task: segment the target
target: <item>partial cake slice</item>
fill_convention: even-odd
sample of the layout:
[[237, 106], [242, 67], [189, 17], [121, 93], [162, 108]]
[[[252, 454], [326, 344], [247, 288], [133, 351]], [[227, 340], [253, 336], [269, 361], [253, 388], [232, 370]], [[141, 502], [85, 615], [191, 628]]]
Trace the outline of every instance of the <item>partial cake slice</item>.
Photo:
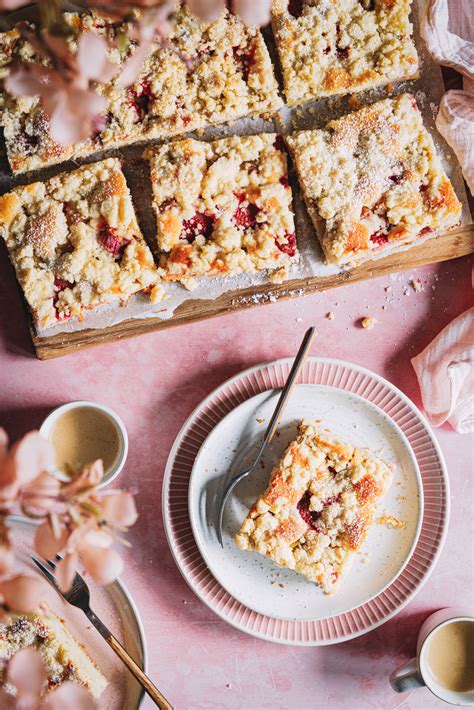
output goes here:
[[[5, 669], [9, 659], [23, 648], [34, 647], [40, 651], [46, 670], [49, 690], [67, 680], [73, 681], [86, 687], [95, 698], [99, 698], [109, 682], [88, 654], [85, 648], [71, 635], [64, 623], [46, 604], [42, 604], [42, 609], [34, 614], [14, 616], [7, 624], [0, 624], [0, 686], [3, 686]], [[7, 693], [14, 691], [6, 684]]]
[[275, 134], [262, 134], [253, 136], [234, 136], [209, 143], [190, 139], [147, 149], [145, 155], [150, 161], [154, 208], [157, 219], [157, 238], [165, 280], [180, 281], [191, 289], [195, 284], [195, 277], [210, 276], [267, 270], [271, 272], [273, 280], [280, 281], [286, 277], [291, 261], [296, 253], [296, 241], [292, 208], [292, 192], [287, 180], [287, 159], [282, 138]]
[[429, 234], [455, 226], [460, 220], [462, 207], [436, 153], [432, 138], [423, 125], [422, 117], [412, 96], [405, 94], [395, 98], [383, 100], [330, 122], [322, 129], [294, 133], [288, 140], [309, 213], [315, 225], [327, 261], [338, 264], [357, 263], [396, 246], [412, 243]]
[[403, 79], [416, 78], [418, 74], [418, 59], [412, 36], [412, 26], [409, 20], [411, 0], [340, 0], [336, 2], [325, 0], [273, 0], [273, 27], [282, 67], [286, 96], [289, 105], [296, 105], [313, 98], [357, 92]]
[[[248, 27], [236, 16], [225, 10], [214, 23], [202, 23], [180, 2], [172, 22], [173, 31], [166, 43], [158, 40], [152, 44], [136, 82], [129, 87], [123, 87], [118, 79], [122, 67], [136, 48], [136, 42], [118, 42], [117, 38], [127, 34], [131, 27], [126, 23], [106, 22], [103, 18], [90, 14], [65, 13], [70, 30], [68, 41], [75, 54], [81, 33], [92, 31], [110, 41], [109, 60], [118, 67], [116, 74], [108, 83], [99, 85], [98, 92], [107, 102], [102, 121], [91, 139], [71, 146], [58, 145], [50, 134], [49, 123], [38, 98], [11, 96], [5, 89], [0, 92], [0, 122], [3, 126], [10, 165], [14, 172], [22, 172], [107, 149], [146, 139], [165, 138], [209, 125], [231, 121], [249, 114], [259, 115], [274, 111], [282, 105], [268, 52], [259, 29]], [[16, 29], [0, 34], [0, 78], [6, 77], [17, 61], [44, 62]]]
[[368, 450], [356, 448], [349, 444], [341, 442], [327, 430], [318, 429], [315, 424], [303, 421], [298, 438], [290, 444], [272, 473], [268, 488], [252, 507], [235, 539], [241, 550], [255, 550], [283, 567], [294, 570], [320, 586], [326, 594], [334, 594], [348, 570], [356, 553], [361, 547], [373, 522], [378, 502], [388, 489], [392, 480], [392, 468]]
[[72, 172], [58, 175], [45, 182], [39, 182], [16, 188], [0, 198], [0, 234], [4, 239], [13, 265], [36, 324], [42, 327], [48, 327], [72, 316], [82, 318], [87, 311], [113, 301], [126, 302], [132, 294], [141, 291], [149, 292], [153, 302], [161, 299], [163, 295], [157, 270], [150, 251], [140, 232], [127, 185], [118, 160], [110, 158], [104, 161], [84, 166]]

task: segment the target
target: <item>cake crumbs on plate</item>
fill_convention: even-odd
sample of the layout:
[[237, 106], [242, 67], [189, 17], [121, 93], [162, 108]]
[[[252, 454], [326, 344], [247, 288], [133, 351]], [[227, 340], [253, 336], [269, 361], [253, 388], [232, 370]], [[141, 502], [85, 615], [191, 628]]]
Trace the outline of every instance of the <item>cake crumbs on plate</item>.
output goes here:
[[405, 529], [405, 523], [394, 516], [389, 514], [379, 516], [378, 521], [379, 525], [384, 525], [392, 529]]
[[374, 328], [374, 327], [377, 323], [378, 322], [376, 318], [372, 316], [366, 316], [362, 318], [361, 318], [359, 322], [362, 328], [370, 330]]
[[334, 312], [333, 311], [329, 311], [326, 315], [326, 319], [331, 321], [334, 320], [335, 316]]
[[265, 419], [263, 418], [257, 418], [256, 420], [259, 424], [263, 424], [265, 421]]

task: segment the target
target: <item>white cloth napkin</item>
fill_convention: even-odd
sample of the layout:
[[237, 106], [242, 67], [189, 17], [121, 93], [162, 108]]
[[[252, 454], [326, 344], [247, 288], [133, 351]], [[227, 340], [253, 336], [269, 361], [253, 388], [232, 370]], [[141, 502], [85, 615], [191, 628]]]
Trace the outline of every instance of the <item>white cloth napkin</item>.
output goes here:
[[433, 426], [439, 426], [446, 421], [459, 433], [474, 432], [474, 309], [473, 307], [455, 319], [417, 356], [411, 360], [419, 382], [424, 409]]
[[421, 32], [430, 53], [440, 63], [455, 68], [464, 75], [463, 90], [452, 90], [447, 92], [442, 99], [436, 123], [438, 129], [455, 153], [461, 165], [463, 173], [470, 190], [474, 195], [474, 0], [428, 0], [421, 24]]

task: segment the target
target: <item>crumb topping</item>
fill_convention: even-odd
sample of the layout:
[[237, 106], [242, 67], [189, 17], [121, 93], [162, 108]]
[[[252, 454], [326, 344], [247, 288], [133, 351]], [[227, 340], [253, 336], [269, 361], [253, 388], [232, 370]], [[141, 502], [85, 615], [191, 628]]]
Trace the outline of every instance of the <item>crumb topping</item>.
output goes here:
[[[98, 88], [98, 93], [107, 99], [107, 108], [103, 117], [103, 127], [90, 139], [73, 146], [61, 146], [55, 143], [49, 132], [49, 122], [42, 110], [38, 98], [13, 97], [4, 91], [0, 92], [0, 120], [3, 126], [10, 164], [14, 172], [21, 172], [145, 139], [165, 138], [209, 125], [230, 121], [249, 114], [258, 115], [277, 110], [281, 104], [271, 62], [262, 35], [258, 29], [245, 26], [236, 16], [225, 10], [214, 23], [201, 23], [183, 5], [176, 12], [174, 30], [167, 45], [153, 44], [136, 82], [130, 87], [121, 87], [116, 77]], [[112, 23], [92, 14], [65, 13], [65, 17], [71, 28], [70, 45], [75, 52], [80, 32], [93, 32], [105, 37], [115, 37], [127, 31], [127, 23]], [[16, 60], [31, 62], [46, 62], [37, 56], [32, 47], [14, 31], [0, 33], [0, 78], [5, 77]], [[133, 40], [125, 50], [115, 46], [109, 50], [109, 60], [120, 68], [137, 47]]]
[[317, 230], [327, 261], [335, 263], [355, 263], [396, 245], [407, 244], [438, 230], [454, 227], [461, 217], [461, 205], [436, 153], [432, 138], [424, 127], [421, 115], [412, 96], [404, 94], [396, 98], [383, 100], [330, 122], [322, 129], [295, 133], [287, 139], [294, 158], [300, 183], [309, 211]]
[[180, 281], [190, 288], [194, 286], [194, 278], [205, 275], [212, 276], [269, 270], [276, 281], [285, 278], [292, 259], [296, 253], [296, 242], [292, 204], [292, 192], [287, 179], [287, 154], [280, 149], [276, 134], [262, 135], [226, 138], [209, 143], [190, 139], [147, 149], [145, 155], [150, 162], [154, 209], [157, 217], [157, 240], [161, 255], [160, 265], [163, 270], [165, 280]]
[[43, 183], [39, 182], [16, 188], [0, 198], [0, 234], [4, 240], [35, 322], [45, 328], [72, 316], [81, 317], [89, 310], [115, 300], [126, 301], [137, 291], [148, 291], [153, 302], [164, 297], [151, 253], [142, 236], [137, 223], [129, 192], [118, 159], [107, 159], [55, 177]]
[[286, 94], [289, 105], [299, 104], [312, 98], [354, 92], [417, 76], [418, 70], [418, 59], [412, 36], [412, 26], [409, 20], [411, 0], [337, 0], [273, 0], [273, 27], [282, 66]]
[[255, 550], [280, 565], [296, 571], [317, 584], [329, 595], [336, 591], [343, 576], [348, 570], [355, 554], [361, 547], [372, 524], [378, 502], [390, 485], [392, 478], [392, 469], [368, 450], [362, 450], [341, 442], [326, 430], [320, 430], [311, 422], [302, 422], [298, 438], [290, 444], [272, 473], [268, 488], [252, 507], [236, 538], [237, 545], [244, 550]]

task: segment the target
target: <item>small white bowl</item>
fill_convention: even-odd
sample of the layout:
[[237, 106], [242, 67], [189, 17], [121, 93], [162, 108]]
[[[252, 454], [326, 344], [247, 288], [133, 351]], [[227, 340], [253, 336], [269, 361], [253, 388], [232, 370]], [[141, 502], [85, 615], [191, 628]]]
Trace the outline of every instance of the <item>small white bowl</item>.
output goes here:
[[119, 454], [115, 463], [110, 470], [104, 473], [102, 481], [96, 488], [100, 488], [110, 483], [117, 478], [124, 466], [128, 455], [128, 435], [124, 424], [121, 418], [110, 408], [92, 401], [79, 400], [67, 403], [52, 410], [43, 422], [40, 428], [40, 434], [47, 439], [50, 440], [53, 429], [60, 416], [73, 409], [85, 407], [96, 409], [109, 417], [116, 427], [119, 439]]

